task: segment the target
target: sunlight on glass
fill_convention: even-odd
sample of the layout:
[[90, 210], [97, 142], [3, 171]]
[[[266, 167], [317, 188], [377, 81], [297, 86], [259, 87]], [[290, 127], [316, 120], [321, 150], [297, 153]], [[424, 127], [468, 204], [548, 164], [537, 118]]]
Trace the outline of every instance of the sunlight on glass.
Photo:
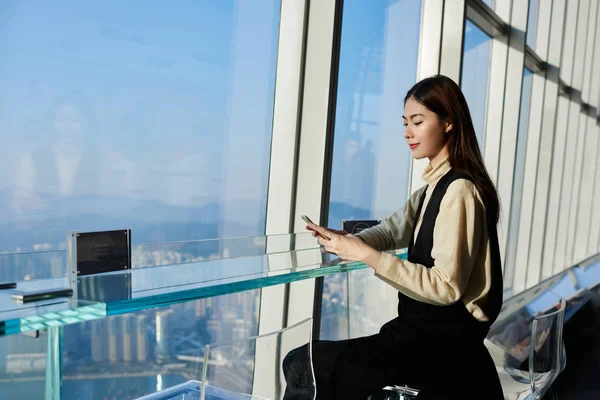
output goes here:
[[[372, 219], [383, 219], [402, 207], [407, 198], [411, 160], [411, 154], [403, 136], [402, 109], [405, 94], [416, 81], [421, 12], [421, 1], [405, 0], [390, 2], [378, 1], [349, 0], [344, 3], [332, 173], [328, 225], [340, 230], [343, 220]], [[337, 339], [360, 334], [378, 328], [395, 310], [395, 302], [391, 300], [389, 310], [369, 303], [377, 300], [365, 295], [374, 290], [387, 292], [391, 287], [381, 289], [376, 279], [363, 280], [364, 272], [359, 271], [350, 275], [343, 274], [327, 277], [324, 283], [321, 338]], [[362, 309], [353, 309], [348, 316], [348, 304]]]
[[511, 287], [516, 266], [515, 264], [518, 235], [518, 224], [520, 219], [521, 207], [520, 205], [523, 187], [526, 148], [529, 117], [530, 102], [531, 98], [533, 74], [528, 68], [524, 69], [521, 99], [521, 107], [520, 111], [515, 161], [515, 165], [513, 187], [508, 233], [507, 252], [505, 266], [505, 288]]
[[492, 39], [475, 25], [471, 21], [467, 20], [465, 26], [465, 38], [463, 54], [463, 62], [461, 84], [461, 88], [467, 101], [480, 147], [483, 150], [485, 135], [485, 126], [489, 81], [488, 82], [489, 74]]

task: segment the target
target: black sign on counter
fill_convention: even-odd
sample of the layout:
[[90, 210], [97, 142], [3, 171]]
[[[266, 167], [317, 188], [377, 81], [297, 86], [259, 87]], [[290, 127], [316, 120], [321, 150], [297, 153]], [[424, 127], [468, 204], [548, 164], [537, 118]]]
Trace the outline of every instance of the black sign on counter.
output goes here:
[[102, 273], [127, 270], [131, 269], [131, 231], [128, 229], [120, 230], [92, 232], [71, 232], [71, 241], [70, 245], [72, 258], [70, 268], [76, 267], [76, 276], [80, 276], [93, 275]]
[[351, 234], [358, 234], [363, 230], [377, 225], [382, 221], [380, 220], [342, 220], [342, 229], [347, 232]]

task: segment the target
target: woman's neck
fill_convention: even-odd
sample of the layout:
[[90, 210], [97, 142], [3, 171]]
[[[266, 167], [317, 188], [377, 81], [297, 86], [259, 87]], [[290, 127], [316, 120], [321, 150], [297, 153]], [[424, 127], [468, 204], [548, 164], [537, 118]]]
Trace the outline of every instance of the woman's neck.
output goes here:
[[436, 156], [432, 157], [429, 158], [432, 168], [434, 168], [439, 165], [442, 161], [448, 157], [448, 153], [447, 148], [445, 145]]

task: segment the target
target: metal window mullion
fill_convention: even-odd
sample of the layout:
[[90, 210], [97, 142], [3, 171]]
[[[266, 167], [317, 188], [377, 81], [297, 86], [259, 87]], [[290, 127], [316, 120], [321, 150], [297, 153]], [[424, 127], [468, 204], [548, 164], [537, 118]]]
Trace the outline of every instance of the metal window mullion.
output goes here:
[[417, 80], [421, 80], [439, 73], [440, 68], [441, 50], [442, 27], [444, 4], [444, 0], [422, 0], [422, 17], [420, 36], [418, 63]]
[[444, 7], [441, 54], [440, 65], [440, 73], [447, 76], [452, 79], [460, 85], [462, 66], [464, 39], [464, 34], [466, 11], [466, 0], [445, 1]]
[[[333, 118], [335, 114], [335, 103], [337, 84], [337, 73], [339, 53], [339, 35], [341, 28], [341, 14], [343, 6], [343, 0], [322, 0], [310, 2], [306, 40], [305, 68], [303, 86], [298, 161], [294, 201], [293, 232], [305, 232], [305, 224], [299, 216], [306, 214], [322, 224], [326, 222], [327, 216], [329, 183], [331, 170], [331, 155], [333, 147]], [[322, 296], [322, 277], [318, 282], [314, 279], [290, 283], [289, 290], [287, 320], [288, 325], [301, 321], [309, 316], [314, 318], [314, 335], [318, 338], [320, 327], [320, 308]]]
[[[564, 145], [556, 149], [558, 130], [557, 126], [558, 122], [559, 68], [562, 50], [563, 28], [565, 17], [566, 0], [553, 0], [551, 10], [551, 18], [549, 22], [547, 54], [546, 88], [541, 133], [540, 151], [538, 165], [538, 174], [535, 203], [533, 209], [533, 217], [530, 248], [530, 253], [528, 264], [539, 271], [539, 281], [552, 276], [552, 265], [544, 262], [547, 241], [546, 237], [555, 237], [555, 232], [546, 232], [552, 226], [556, 226], [556, 219], [560, 196], [553, 200], [551, 194], [555, 185], [560, 188], [562, 172], [563, 155]], [[554, 206], [557, 210], [552, 210], [550, 206]], [[546, 12], [542, 7], [541, 12]]]
[[[504, 97], [504, 104], [498, 169], [497, 188], [499, 194], [503, 212], [502, 211], [499, 227], [500, 250], [503, 261], [506, 260], [507, 238], [512, 198], [515, 166], [515, 160], [520, 108], [520, 102], [522, 87], [525, 46], [525, 35], [527, 23], [527, 16], [528, 4], [527, 0], [514, 0], [511, 11], [511, 28], [509, 40], [508, 56]], [[511, 283], [514, 266], [505, 266], [505, 278]]]
[[[598, 241], [595, 252], [600, 252], [600, 223], [595, 226], [595, 228], [598, 232]], [[596, 130], [599, 135], [600, 135], [600, 118], [597, 122]], [[596, 215], [600, 214], [600, 207], [599, 207], [596, 202]], [[598, 153], [598, 154], [600, 158], [600, 149]]]
[[526, 46], [525, 51], [525, 66], [533, 72], [540, 72], [546, 69], [545, 63], [539, 55], [532, 49], [528, 46]]
[[[545, 231], [548, 226], [548, 219], [553, 218], [549, 209], [550, 205], [550, 196], [553, 179], [554, 164], [561, 162], [554, 158], [556, 153], [554, 146], [556, 139], [556, 120], [558, 104], [558, 84], [549, 79], [546, 82], [546, 90], [542, 120], [541, 131], [540, 150], [538, 160], [538, 177], [536, 183], [536, 194], [533, 209], [532, 225], [528, 263], [534, 271], [538, 272], [537, 280], [541, 281], [544, 277], [549, 277], [548, 270], [543, 262], [543, 257], [546, 233]], [[527, 280], [534, 281], [533, 276]], [[561, 176], [562, 171], [556, 175]], [[556, 76], [559, 70], [555, 70]], [[557, 154], [556, 158], [561, 157]]]
[[508, 36], [508, 26], [498, 14], [481, 0], [466, 0], [466, 18], [470, 20], [489, 36], [491, 37]]
[[[486, 165], [489, 174], [494, 184], [497, 184], [500, 151], [501, 143], [505, 88], [508, 56], [509, 28], [507, 24], [506, 35], [493, 38], [492, 45], [491, 54], [488, 102], [488, 107], [484, 147], [483, 152]], [[511, 13], [510, 2], [500, 2], [495, 5], [495, 12], [502, 21], [509, 21]]]
[[590, 7], [590, 0], [579, 0], [580, 3], [579, 8], [579, 12], [577, 22], [577, 27], [575, 39], [575, 57], [573, 63], [573, 74], [570, 86], [578, 90], [582, 91], [585, 54], [587, 37], [588, 19], [588, 15]]
[[532, 221], [532, 215], [536, 184], [542, 115], [545, 86], [545, 76], [541, 74], [534, 74], [532, 78], [532, 86], [527, 133], [527, 145], [525, 153], [523, 180], [518, 227], [518, 234], [516, 242], [515, 272], [513, 284], [513, 291], [518, 292], [537, 283], [538, 271], [530, 271], [528, 260]]
[[570, 267], [575, 261], [575, 247], [578, 217], [580, 211], [578, 207], [580, 198], [582, 178], [582, 173], [584, 162], [584, 152], [587, 140], [586, 134], [587, 120], [587, 114], [580, 108], [578, 129], [575, 133], [578, 137], [577, 149], [575, 155], [575, 169], [573, 177], [573, 188], [571, 192], [571, 204], [569, 216], [568, 235], [567, 245], [565, 266]]
[[562, 179], [563, 183], [561, 192], [559, 219], [555, 252], [554, 274], [564, 270], [568, 262], [567, 258], [569, 219], [571, 213], [573, 184], [576, 162], [575, 158], [579, 139], [578, 135], [573, 133], [578, 133], [580, 108], [580, 93], [576, 92], [571, 95], [571, 101], [569, 105], [568, 118], [568, 129], [566, 133], [567, 138], [565, 148], [565, 160]]
[[[422, 7], [422, 18], [420, 38], [419, 55], [417, 78], [419, 80], [438, 74], [440, 71], [440, 67], [442, 40], [442, 32], [444, 4], [444, 0], [423, 0]], [[422, 174], [428, 163], [427, 159], [417, 160], [413, 159], [411, 164], [410, 193], [414, 192], [426, 184], [422, 178]]]
[[557, 246], [559, 238], [559, 230], [564, 186], [564, 180], [563, 180], [566, 157], [567, 141], [567, 130], [569, 118], [570, 100], [568, 96], [564, 95], [559, 95], [557, 105], [557, 116], [555, 119], [555, 136], [554, 140], [550, 184], [550, 188], [548, 200], [548, 208], [546, 220], [546, 228], [544, 234], [544, 245], [542, 259], [542, 276], [549, 279], [554, 273], [556, 264]]
[[[281, 4], [273, 117], [265, 231], [266, 235], [271, 235], [292, 232], [292, 223], [298, 143], [301, 90], [304, 67], [304, 58], [306, 19], [308, 0], [282, 0]], [[258, 334], [265, 334], [284, 328], [287, 317], [287, 307], [288, 285], [277, 285], [260, 289], [258, 330]], [[278, 359], [275, 349], [258, 343], [255, 352], [255, 369], [253, 379], [253, 393], [270, 394], [275, 398], [277, 389], [273, 379], [279, 369], [274, 360]], [[267, 240], [266, 249], [267, 254], [271, 253], [272, 241]], [[279, 256], [273, 268], [280, 268], [282, 260]], [[267, 255], [268, 266], [275, 261]]]
[[579, 5], [579, 0], [569, 0], [566, 8], [566, 12], [564, 28], [564, 33], [562, 47], [562, 55], [560, 67], [560, 79], [568, 85], [572, 85], [572, 79], [573, 63], [575, 52], [575, 40], [577, 25], [577, 21]]
[[[588, 27], [586, 43], [584, 67], [584, 72], [582, 78], [583, 81], [582, 86], [582, 100], [586, 103], [592, 104], [592, 93], [591, 89], [592, 83], [593, 64], [595, 56], [595, 44], [594, 40], [598, 29], [598, 10], [600, 2], [594, 1], [590, 6], [590, 11], [588, 17]], [[600, 74], [600, 71], [596, 70], [596, 74]]]
[[577, 262], [595, 254], [588, 253], [588, 245], [590, 234], [590, 222], [593, 216], [593, 200], [595, 176], [599, 166], [596, 153], [598, 141], [598, 135], [594, 132], [595, 118], [590, 111], [586, 116], [585, 137], [586, 140], [583, 152], [583, 167], [582, 167], [580, 188], [574, 251], [574, 260]]
[[551, 25], [554, 3], [553, 1], [541, 1], [538, 6], [538, 17], [536, 37], [535, 44], [536, 42], [535, 50], [540, 59], [545, 62], [548, 61], [550, 49], [549, 50], [549, 45], [551, 33]]
[[488, 107], [484, 147], [484, 158], [488, 172], [495, 185], [497, 182], [498, 170], [500, 154], [503, 112], [505, 92], [504, 90], [507, 70], [508, 48], [508, 39], [505, 37], [493, 38], [491, 54], [490, 76], [489, 80]]
[[[557, 95], [557, 88], [554, 93], [548, 94], [549, 89], [554, 88], [548, 80], [547, 68], [542, 75], [534, 76], [532, 99], [530, 109], [529, 132], [533, 132], [537, 136], [538, 142], [535, 161], [526, 159], [526, 163], [531, 163], [531, 168], [535, 168], [535, 179], [532, 183], [527, 174], [530, 172], [525, 170], [524, 189], [525, 193], [524, 200], [527, 204], [525, 220], [527, 227], [525, 231], [526, 238], [517, 242], [517, 260], [527, 266], [527, 270], [525, 282], [525, 287], [532, 287], [538, 283], [541, 273], [541, 244], [539, 239], [543, 237], [543, 222], [541, 230], [535, 217], [541, 215], [545, 218], [545, 208], [549, 183], [550, 162], [552, 153], [552, 144], [554, 136], [554, 126], [543, 126], [549, 117], [547, 108], [556, 105]], [[541, 2], [538, 8], [538, 18], [536, 36], [536, 49], [542, 60], [548, 60], [549, 46], [551, 32], [552, 2]], [[541, 98], [536, 98], [537, 94], [536, 81], [538, 86], [543, 86]], [[539, 100], [539, 110], [535, 102]], [[540, 236], [534, 238], [534, 232]], [[552, 119], [555, 114], [551, 112]], [[525, 216], [521, 215], [522, 221]]]
[[597, 123], [593, 123], [591, 131], [591, 134], [597, 136], [596, 162], [597, 162], [595, 171], [594, 190], [592, 201], [592, 216], [590, 224], [590, 230], [587, 250], [588, 254], [594, 254], [600, 251], [600, 127]]
[[596, 15], [597, 20], [596, 25], [596, 29], [594, 43], [594, 56], [592, 61], [590, 74], [591, 74], [590, 92], [589, 99], [590, 104], [596, 108], [600, 109], [600, 25], [600, 5], [599, 3]]
[[282, 0], [281, 9], [279, 41], [275, 91], [273, 126], [270, 161], [266, 222], [265, 230], [267, 235], [293, 232], [293, 224], [294, 184], [297, 171], [297, 159], [302, 88], [304, 64], [304, 38], [306, 27], [307, 0], [298, 1], [292, 0]]

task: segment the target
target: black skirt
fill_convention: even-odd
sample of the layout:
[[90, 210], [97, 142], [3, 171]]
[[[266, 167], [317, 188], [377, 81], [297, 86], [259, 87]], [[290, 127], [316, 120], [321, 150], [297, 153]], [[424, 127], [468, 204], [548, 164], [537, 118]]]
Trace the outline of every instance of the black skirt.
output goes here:
[[[483, 343], [483, 338], [462, 331], [456, 326], [427, 324], [420, 321], [398, 317], [383, 326], [378, 334], [349, 340], [313, 342], [312, 355], [314, 372], [317, 386], [317, 399], [328, 400], [366, 400], [368, 396], [389, 385], [406, 385], [414, 387], [424, 387], [444, 395], [447, 399], [503, 399], [502, 391], [493, 361]], [[298, 360], [299, 355], [307, 352], [294, 350], [285, 357], [283, 368], [287, 383], [285, 400], [301, 399], [295, 388], [299, 385], [294, 381], [303, 374], [295, 370], [294, 365], [306, 365], [306, 360]], [[303, 380], [309, 379], [305, 374]]]

